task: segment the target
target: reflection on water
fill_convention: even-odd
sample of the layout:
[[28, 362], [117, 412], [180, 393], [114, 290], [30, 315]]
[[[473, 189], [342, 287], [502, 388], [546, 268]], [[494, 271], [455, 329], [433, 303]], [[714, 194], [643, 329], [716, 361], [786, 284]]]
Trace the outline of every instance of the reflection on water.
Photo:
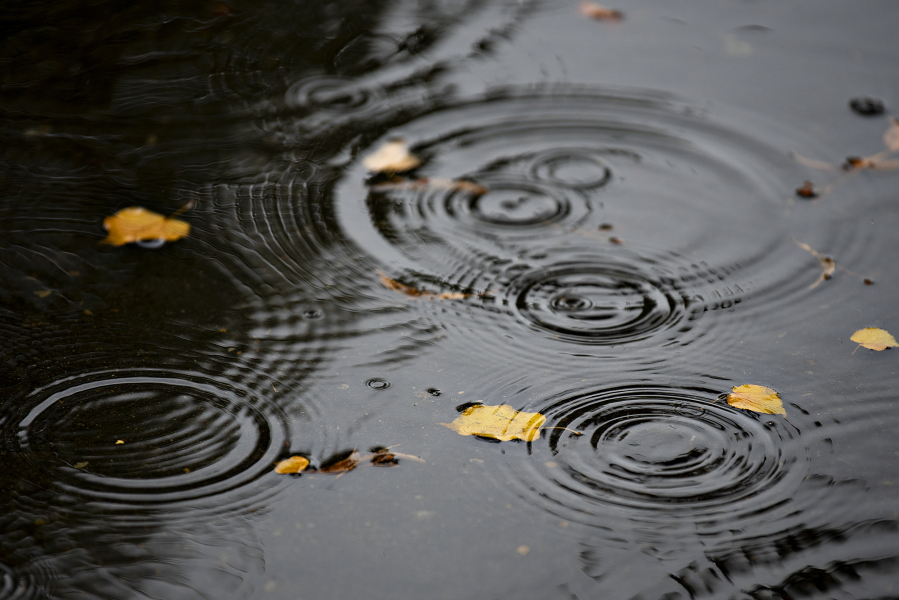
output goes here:
[[[779, 140], [801, 137], [790, 124], [756, 128], [753, 120], [706, 114], [707, 103], [662, 92], [608, 87], [565, 82], [577, 43], [604, 43], [648, 25], [647, 14], [628, 10], [621, 24], [582, 22], [575, 7], [556, 2], [394, 0], [363, 3], [148, 2], [141, 5], [10, 2], [0, 10], [6, 33], [0, 65], [0, 183], [0, 332], [0, 599], [77, 598], [513, 597], [768, 598], [893, 597], [899, 530], [891, 490], [896, 433], [890, 352], [849, 355], [848, 333], [863, 326], [889, 326], [894, 215], [878, 186], [851, 184], [818, 203], [796, 204], [791, 191], [808, 175]], [[509, 404], [545, 415], [547, 428], [535, 442], [483, 444], [441, 431], [459, 403]], [[101, 246], [103, 218], [129, 205], [169, 214], [192, 200], [190, 237], [157, 247]], [[281, 477], [271, 471], [276, 461], [298, 453], [326, 466], [375, 445], [428, 460], [418, 469], [359, 469], [351, 476]], [[743, 382], [771, 385], [785, 398], [786, 418], [733, 409], [719, 395]], [[371, 176], [362, 161], [386, 140], [403, 137], [423, 164], [406, 174]], [[879, 272], [878, 285], [865, 287], [852, 268], [809, 290], [819, 268], [790, 238]], [[554, 63], [531, 64], [535, 34], [570, 12]], [[510, 74], [479, 79], [487, 65], [509, 65]], [[876, 221], [883, 237], [869, 241], [867, 223]], [[756, 55], [748, 41], [739, 59]]]

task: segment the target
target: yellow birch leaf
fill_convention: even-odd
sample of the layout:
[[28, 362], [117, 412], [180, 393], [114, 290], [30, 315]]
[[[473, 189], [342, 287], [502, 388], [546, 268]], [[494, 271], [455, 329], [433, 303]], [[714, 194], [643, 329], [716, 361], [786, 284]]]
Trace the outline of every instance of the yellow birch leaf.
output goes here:
[[275, 465], [275, 472], [281, 474], [292, 474], [301, 473], [309, 464], [309, 460], [301, 456], [296, 455], [279, 462]]
[[728, 404], [736, 408], [744, 409], [765, 414], [775, 414], [786, 415], [785, 411], [780, 398], [776, 391], [768, 387], [751, 384], [732, 387], [732, 393], [727, 395], [727, 400]]
[[450, 424], [440, 423], [462, 435], [474, 435], [492, 438], [503, 441], [518, 439], [530, 442], [540, 438], [540, 428], [546, 421], [545, 416], [539, 413], [531, 413], [518, 411], [508, 405], [491, 406], [485, 405], [477, 405], [468, 408]]
[[889, 347], [895, 347], [899, 346], [893, 336], [883, 329], [875, 328], [865, 328], [857, 331], [852, 335], [850, 339], [855, 342], [866, 348], [877, 351], [881, 351]]
[[372, 154], [368, 155], [363, 161], [363, 165], [370, 171], [377, 173], [398, 173], [411, 170], [421, 165], [421, 160], [409, 151], [405, 141], [400, 139], [388, 141]]
[[135, 242], [156, 240], [175, 241], [188, 235], [190, 230], [190, 223], [166, 217], [140, 207], [130, 207], [121, 210], [114, 215], [105, 218], [103, 223], [109, 234], [102, 242], [108, 244], [119, 246]]

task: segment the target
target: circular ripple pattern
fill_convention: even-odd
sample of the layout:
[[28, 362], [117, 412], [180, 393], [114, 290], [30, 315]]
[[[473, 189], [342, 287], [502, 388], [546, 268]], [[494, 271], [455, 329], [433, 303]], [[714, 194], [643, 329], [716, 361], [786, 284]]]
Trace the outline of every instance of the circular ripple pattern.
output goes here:
[[655, 331], [675, 324], [686, 315], [689, 299], [680, 292], [672, 279], [651, 279], [636, 269], [627, 269], [623, 265], [599, 260], [591, 262], [557, 264], [527, 273], [514, 282], [508, 296], [518, 317], [526, 323], [555, 338], [574, 342], [594, 344], [616, 344], [644, 339]]
[[794, 451], [794, 430], [784, 421], [735, 409], [718, 400], [714, 391], [647, 386], [614, 388], [561, 398], [538, 410], [547, 416], [547, 432], [546, 452], [535, 451], [531, 460], [519, 467], [521, 489], [544, 508], [564, 518], [596, 525], [608, 525], [608, 517], [623, 510], [644, 521], [660, 522], [684, 517], [695, 523], [713, 523], [725, 512], [730, 527], [742, 517], [763, 518], [765, 511], [788, 499], [805, 474], [798, 453]]
[[103, 374], [67, 379], [37, 392], [42, 398], [18, 423], [18, 437], [22, 452], [41, 470], [53, 470], [52, 484], [83, 500], [122, 507], [187, 508], [209, 499], [219, 508], [262, 492], [250, 485], [268, 471], [287, 440], [286, 417], [249, 391], [193, 374], [182, 377], [168, 373]]
[[[507, 260], [535, 244], [557, 245], [576, 236], [594, 235], [597, 245], [609, 246], [608, 237], [599, 235], [599, 225], [612, 223], [617, 238], [661, 252], [690, 253], [700, 261], [713, 257], [720, 264], [761, 262], [787, 235], [778, 225], [784, 186], [777, 152], [748, 137], [696, 116], [670, 98], [648, 95], [623, 96], [575, 89], [549, 89], [544, 92], [503, 90], [484, 98], [440, 108], [391, 129], [382, 139], [360, 152], [334, 190], [338, 220], [351, 239], [382, 265], [448, 279], [455, 273], [483, 268], [485, 261]], [[403, 138], [424, 163], [404, 182], [371, 179], [361, 160], [390, 138]]]

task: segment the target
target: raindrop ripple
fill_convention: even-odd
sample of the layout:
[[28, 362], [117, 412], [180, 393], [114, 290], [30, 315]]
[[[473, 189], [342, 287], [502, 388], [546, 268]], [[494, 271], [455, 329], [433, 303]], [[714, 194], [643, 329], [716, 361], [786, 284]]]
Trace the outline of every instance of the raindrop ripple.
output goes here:
[[747, 519], [764, 519], [766, 512], [788, 501], [807, 473], [806, 452], [797, 444], [798, 431], [782, 418], [756, 414], [731, 408], [712, 390], [645, 385], [600, 389], [557, 398], [537, 410], [546, 416], [546, 440], [534, 443], [534, 450], [528, 460], [514, 464], [516, 485], [524, 497], [563, 519], [614, 529], [616, 519], [623, 516], [645, 523], [675, 523], [682, 520], [711, 531], [719, 527], [737, 527]]

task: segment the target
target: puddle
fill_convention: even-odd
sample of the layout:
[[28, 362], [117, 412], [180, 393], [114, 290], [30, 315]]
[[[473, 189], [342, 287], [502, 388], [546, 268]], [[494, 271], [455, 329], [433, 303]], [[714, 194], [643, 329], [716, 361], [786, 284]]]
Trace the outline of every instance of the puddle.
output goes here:
[[[1, 63], [0, 332], [0, 600], [199, 598], [809, 598], [894, 597], [897, 560], [895, 350], [857, 349], [851, 333], [867, 326], [895, 332], [896, 171], [839, 169], [847, 156], [876, 156], [898, 101], [888, 89], [897, 59], [888, 1], [877, 0], [863, 12], [830, 0], [820, 6], [694, 3], [689, 6], [620, 5], [620, 20], [587, 19], [575, 1], [392, 2], [246, 5], [224, 1], [181, 6], [97, 4], [90, 14], [69, 1], [0, 9], [9, 33]], [[116, 247], [104, 243], [103, 219], [130, 205], [177, 217], [192, 227], [185, 238]], [[477, 404], [542, 415], [538, 432], [523, 441], [442, 426]], [[745, 383], [775, 388], [787, 415], [763, 414], [729, 406], [725, 394]], [[397, 139], [418, 159], [407, 171], [370, 173], [364, 159]], [[275, 473], [275, 464], [294, 455], [309, 461], [297, 473]], [[820, 194], [814, 199], [795, 194], [807, 179]], [[830, 277], [821, 281], [822, 256], [836, 261]]]

